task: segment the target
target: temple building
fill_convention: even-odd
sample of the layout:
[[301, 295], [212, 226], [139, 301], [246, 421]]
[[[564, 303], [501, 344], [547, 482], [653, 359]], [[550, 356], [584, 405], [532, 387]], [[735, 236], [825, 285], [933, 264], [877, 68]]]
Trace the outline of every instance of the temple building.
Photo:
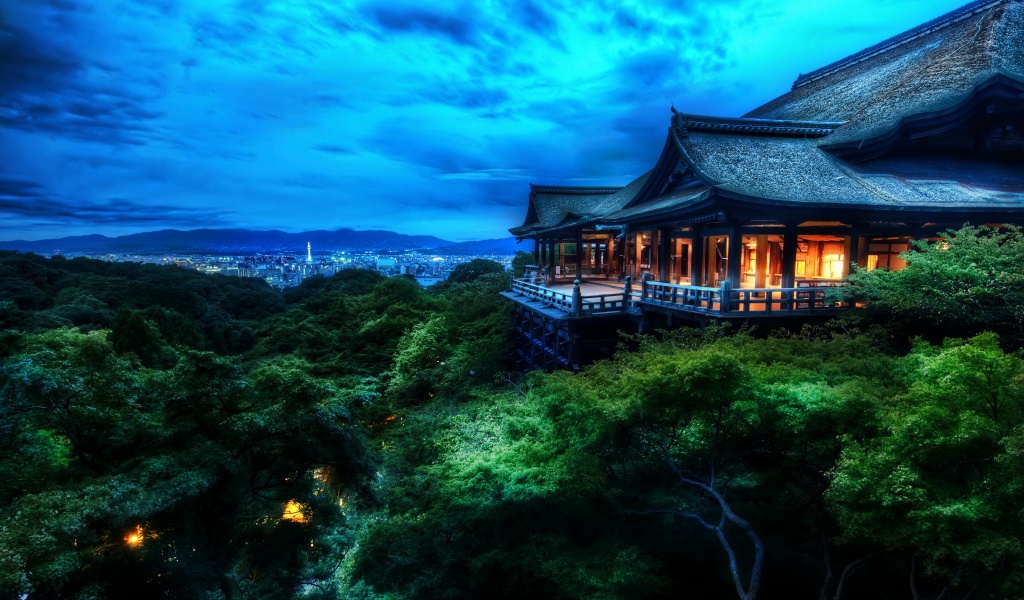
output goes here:
[[827, 302], [823, 289], [840, 282], [853, 267], [899, 269], [911, 240], [933, 238], [940, 232], [963, 225], [1024, 224], [1024, 3], [1020, 0], [980, 0], [796, 79], [790, 91], [739, 118], [672, 113], [664, 147], [654, 167], [622, 188], [531, 185], [525, 223], [509, 230], [518, 238], [532, 241], [538, 264], [507, 295], [516, 302], [525, 361], [536, 366], [571, 366], [579, 363], [580, 321], [618, 313], [618, 318], [762, 318], [822, 314], [844, 308]]

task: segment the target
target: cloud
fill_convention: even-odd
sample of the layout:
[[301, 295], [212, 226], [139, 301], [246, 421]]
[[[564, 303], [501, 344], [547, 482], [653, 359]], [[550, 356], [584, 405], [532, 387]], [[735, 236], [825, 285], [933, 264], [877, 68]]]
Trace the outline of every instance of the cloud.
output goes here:
[[[304, 0], [25, 0], [4, 3], [0, 26], [0, 221], [91, 229], [199, 225], [230, 220], [232, 225], [301, 229], [328, 223], [362, 228], [395, 214], [387, 228], [468, 237], [486, 230], [488, 238], [521, 221], [529, 183], [623, 185], [652, 167], [664, 142], [671, 102], [682, 112], [738, 115], [786, 90], [797, 73], [830, 62], [830, 55], [805, 41], [827, 29], [862, 48], [885, 36], [870, 29], [894, 20], [857, 7], [857, 0], [788, 1], [652, 0], [643, 3], [519, 0], [469, 1], [355, 0], [339, 4]], [[937, 10], [934, 2], [903, 0], [884, 10]], [[847, 20], [835, 25], [834, 13], [851, 2]]]
[[512, 98], [510, 93], [499, 87], [489, 87], [485, 85], [474, 85], [469, 83], [447, 82], [443, 85], [431, 85], [418, 90], [419, 97], [425, 100], [442, 104], [452, 107], [460, 107], [470, 110], [498, 108]]
[[474, 171], [467, 171], [452, 173], [446, 173], [439, 176], [441, 180], [489, 181], [521, 181], [525, 178], [522, 169], [510, 169], [496, 168], [494, 169], [485, 169]]
[[161, 114], [150, 107], [151, 98], [128, 89], [117, 78], [117, 70], [87, 61], [67, 48], [68, 41], [64, 46], [39, 38], [27, 30], [7, 24], [0, 24], [0, 127], [34, 131], [107, 144], [144, 144], [153, 134], [147, 125]]
[[64, 81], [72, 77], [81, 65], [80, 60], [55, 44], [39, 38], [28, 32], [0, 23], [0, 101], [29, 92], [46, 91], [58, 86]]
[[541, 32], [547, 34], [553, 34], [557, 29], [557, 18], [543, 6], [531, 0], [521, 0], [512, 4], [512, 12], [519, 17], [517, 20], [525, 29]]
[[398, 34], [415, 33], [443, 36], [461, 45], [474, 46], [479, 45], [479, 35], [477, 24], [480, 20], [471, 4], [457, 10], [445, 11], [438, 7], [420, 3], [403, 5], [390, 3], [366, 6], [363, 11], [382, 29]]
[[357, 151], [349, 147], [341, 145], [331, 144], [318, 144], [313, 146], [314, 149], [321, 152], [338, 155], [347, 155], [356, 154]]
[[47, 193], [41, 184], [27, 180], [0, 176], [0, 213], [10, 224], [16, 222], [30, 222], [36, 226], [64, 226], [69, 221], [80, 224], [131, 226], [160, 223], [199, 227], [219, 223], [226, 223], [225, 218], [232, 211], [195, 209], [163, 204], [150, 204], [123, 198], [110, 198], [103, 202], [93, 202], [66, 199]]

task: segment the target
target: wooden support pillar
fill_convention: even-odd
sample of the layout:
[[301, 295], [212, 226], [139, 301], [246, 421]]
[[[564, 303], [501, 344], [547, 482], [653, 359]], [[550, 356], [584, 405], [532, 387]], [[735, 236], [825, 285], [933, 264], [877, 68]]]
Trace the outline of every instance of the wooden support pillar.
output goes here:
[[861, 268], [866, 268], [867, 264], [871, 240], [873, 238], [869, 235], [865, 235], [863, 234], [858, 235], [857, 254], [857, 265]]
[[607, 241], [606, 248], [604, 273], [608, 279], [615, 273], [617, 276], [618, 262], [615, 258], [616, 242], [614, 235], [609, 235]]
[[576, 247], [575, 270], [575, 277], [578, 278], [582, 277], [583, 255], [583, 241], [582, 232], [581, 230], [576, 233], [575, 240]]
[[554, 238], [547, 238], [547, 250], [548, 248], [547, 256], [548, 260], [547, 285], [551, 285], [554, 277], [555, 257], [555, 248], [556, 246]]
[[853, 266], [858, 264], [860, 240], [859, 230], [854, 229], [846, 240], [845, 251], [846, 260], [844, 262], [844, 269], [843, 273], [844, 277], [850, 274]]
[[658, 246], [659, 260], [658, 273], [658, 281], [665, 282], [669, 281], [669, 275], [671, 248], [672, 241], [671, 238], [671, 229], [663, 228], [658, 230], [659, 243]]
[[704, 246], [703, 240], [699, 233], [700, 229], [694, 226], [691, 237], [690, 258], [690, 277], [691, 285], [703, 285], [705, 281], [705, 271], [703, 254]]
[[534, 246], [533, 251], [534, 257], [533, 261], [538, 264], [541, 259], [540, 256], [540, 241], [536, 238], [532, 241], [534, 241]]
[[754, 288], [763, 288], [767, 287], [767, 275], [768, 267], [767, 263], [768, 245], [767, 235], [758, 235], [756, 238], [755, 263], [755, 277]]
[[783, 240], [782, 275], [781, 286], [784, 288], [791, 288], [795, 287], [796, 258], [797, 252], [797, 228], [793, 225], [787, 225], [784, 233]]
[[742, 287], [741, 261], [743, 249], [742, 242], [742, 236], [738, 227], [733, 226], [729, 228], [727, 254], [727, 279], [732, 289], [738, 289]]
[[633, 270], [630, 274], [636, 277], [643, 278], [643, 268], [639, 265], [643, 265], [643, 233], [638, 232], [633, 234], [633, 240], [630, 241], [633, 243]]

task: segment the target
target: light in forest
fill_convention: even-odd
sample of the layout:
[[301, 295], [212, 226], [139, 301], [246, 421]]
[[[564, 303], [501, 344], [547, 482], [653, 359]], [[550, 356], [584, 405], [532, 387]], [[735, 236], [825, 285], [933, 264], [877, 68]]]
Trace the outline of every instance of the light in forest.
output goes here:
[[125, 542], [131, 547], [138, 547], [142, 545], [144, 538], [144, 532], [141, 525], [136, 525], [135, 529], [130, 531], [125, 537]]
[[281, 519], [300, 523], [304, 523], [308, 521], [307, 517], [303, 514], [304, 505], [294, 500], [289, 500], [284, 509]]

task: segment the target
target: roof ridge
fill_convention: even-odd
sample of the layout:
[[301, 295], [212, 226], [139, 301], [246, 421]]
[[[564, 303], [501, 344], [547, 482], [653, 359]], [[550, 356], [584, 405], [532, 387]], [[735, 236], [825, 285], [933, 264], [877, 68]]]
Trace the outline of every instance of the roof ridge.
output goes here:
[[695, 115], [676, 113], [673, 118], [673, 125], [683, 134], [688, 131], [703, 131], [808, 137], [821, 137], [827, 135], [845, 123], [832, 121], [786, 120], [739, 117], [741, 118]]
[[865, 49], [806, 74], [800, 74], [793, 84], [792, 89], [796, 88], [831, 74], [844, 68], [880, 54], [960, 21], [984, 10], [1006, 2], [1008, 0], [976, 0], [957, 9]]

